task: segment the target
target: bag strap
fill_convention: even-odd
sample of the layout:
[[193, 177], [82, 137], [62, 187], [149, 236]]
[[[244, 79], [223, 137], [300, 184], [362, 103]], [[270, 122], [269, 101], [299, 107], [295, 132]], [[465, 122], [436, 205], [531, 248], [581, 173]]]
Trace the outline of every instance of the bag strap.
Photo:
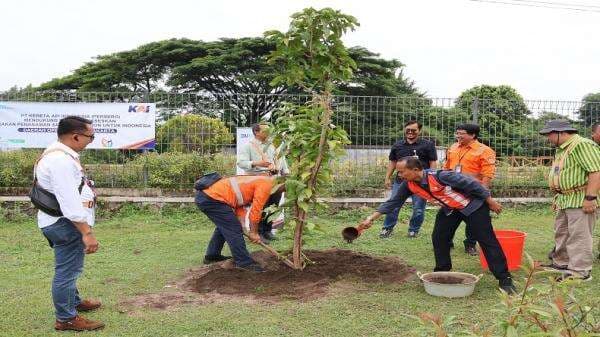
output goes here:
[[560, 175], [565, 163], [566, 159], [569, 155], [574, 149], [579, 142], [572, 142], [565, 150], [561, 155], [560, 159], [554, 161], [552, 167], [549, 178], [549, 185], [551, 190], [560, 190]]
[[36, 161], [34, 165], [33, 174], [33, 186], [35, 186], [37, 182], [37, 174], [36, 176], [37, 167], [42, 158], [51, 153], [58, 152], [62, 152], [75, 161], [79, 167], [80, 167], [84, 177], [82, 177], [82, 181], [78, 189], [81, 194], [81, 192], [82, 188], [85, 183], [86, 178], [85, 177], [85, 171], [79, 160], [72, 156], [70, 153], [63, 149], [58, 148], [55, 148], [44, 151]]

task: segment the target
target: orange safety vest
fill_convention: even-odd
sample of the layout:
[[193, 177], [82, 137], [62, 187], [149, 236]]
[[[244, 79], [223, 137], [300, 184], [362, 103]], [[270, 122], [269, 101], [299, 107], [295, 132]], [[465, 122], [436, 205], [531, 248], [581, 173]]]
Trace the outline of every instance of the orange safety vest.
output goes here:
[[471, 199], [460, 193], [455, 191], [451, 187], [440, 183], [436, 176], [436, 172], [429, 171], [425, 171], [429, 187], [429, 191], [425, 189], [419, 184], [413, 181], [408, 181], [408, 188], [413, 193], [428, 201], [437, 200], [450, 209], [463, 209], [470, 203]]

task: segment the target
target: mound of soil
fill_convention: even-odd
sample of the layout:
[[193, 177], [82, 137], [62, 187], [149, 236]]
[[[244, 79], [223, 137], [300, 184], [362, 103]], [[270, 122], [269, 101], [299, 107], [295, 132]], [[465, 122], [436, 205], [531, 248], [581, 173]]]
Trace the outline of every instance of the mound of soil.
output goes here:
[[325, 295], [333, 283], [342, 280], [348, 280], [361, 281], [369, 283], [397, 284], [405, 282], [408, 278], [414, 274], [414, 270], [408, 266], [401, 260], [395, 257], [375, 257], [365, 254], [348, 250], [331, 249], [323, 251], [305, 251], [306, 256], [312, 261], [302, 271], [294, 270], [285, 265], [272, 256], [264, 252], [253, 253], [253, 258], [261, 264], [267, 271], [263, 273], [254, 273], [234, 268], [230, 261], [199, 270], [186, 281], [183, 287], [187, 290], [203, 294], [214, 293], [222, 295], [252, 297], [256, 299], [277, 300], [283, 299], [310, 300]]

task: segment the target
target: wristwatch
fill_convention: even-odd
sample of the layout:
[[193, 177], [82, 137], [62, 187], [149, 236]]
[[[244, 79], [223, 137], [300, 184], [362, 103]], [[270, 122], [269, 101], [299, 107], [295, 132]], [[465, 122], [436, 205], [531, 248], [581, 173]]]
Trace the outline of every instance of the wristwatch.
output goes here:
[[593, 195], [586, 195], [585, 198], [585, 200], [590, 201], [592, 201], [597, 200], [597, 196]]

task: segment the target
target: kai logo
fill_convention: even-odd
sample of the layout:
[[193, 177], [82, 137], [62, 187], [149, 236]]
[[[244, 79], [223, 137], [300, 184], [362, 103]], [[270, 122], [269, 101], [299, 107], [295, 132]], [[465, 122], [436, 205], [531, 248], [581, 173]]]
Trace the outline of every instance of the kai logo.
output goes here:
[[150, 105], [129, 105], [128, 112], [131, 113], [149, 113], [150, 111]]

